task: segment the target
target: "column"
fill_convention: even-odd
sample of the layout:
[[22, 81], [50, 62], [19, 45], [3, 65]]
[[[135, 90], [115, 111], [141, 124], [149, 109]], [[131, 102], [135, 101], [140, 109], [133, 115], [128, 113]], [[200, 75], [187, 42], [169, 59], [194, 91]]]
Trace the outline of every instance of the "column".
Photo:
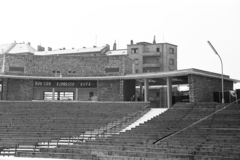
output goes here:
[[163, 108], [162, 107], [161, 103], [162, 105], [161, 100], [161, 95], [162, 97], [161, 90], [162, 92], [161, 88], [163, 87], [160, 87], [159, 90], [159, 108]]
[[142, 97], [143, 97], [142, 89], [143, 87], [142, 88], [142, 83], [140, 81], [140, 87], [139, 92], [140, 90], [139, 96]]
[[169, 109], [172, 105], [172, 78], [171, 77], [167, 77], [167, 103]]
[[75, 93], [75, 100], [78, 100], [78, 88], [76, 88]]
[[148, 102], [148, 98], [149, 94], [148, 96], [149, 83], [148, 79], [144, 79], [144, 89], [145, 87], [144, 94], [144, 101], [147, 102]]
[[55, 88], [52, 88], [52, 100], [55, 100]]

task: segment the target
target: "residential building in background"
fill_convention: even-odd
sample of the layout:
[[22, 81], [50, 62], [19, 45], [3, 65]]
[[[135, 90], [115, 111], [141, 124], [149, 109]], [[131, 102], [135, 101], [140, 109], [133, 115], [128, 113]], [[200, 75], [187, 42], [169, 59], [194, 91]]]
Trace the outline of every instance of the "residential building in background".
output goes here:
[[156, 43], [155, 36], [153, 42], [154, 43], [143, 42], [133, 43], [132, 39], [131, 42], [127, 47], [127, 52], [129, 57], [135, 61], [135, 73], [159, 72], [166, 71], [172, 71], [177, 70], [177, 46], [172, 44], [166, 43]]

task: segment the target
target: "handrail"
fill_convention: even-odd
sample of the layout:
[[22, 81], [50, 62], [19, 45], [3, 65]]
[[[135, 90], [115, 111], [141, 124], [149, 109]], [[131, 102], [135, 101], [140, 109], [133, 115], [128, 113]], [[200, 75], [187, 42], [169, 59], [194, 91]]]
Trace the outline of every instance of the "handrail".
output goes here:
[[240, 101], [240, 99], [237, 99], [239, 100], [232, 102], [234, 103], [231, 103], [220, 109], [210, 114], [209, 115], [204, 117], [188, 126], [172, 134], [171, 134], [168, 136], [164, 138], [159, 139], [156, 141], [152, 143], [154, 144], [158, 144], [162, 141], [176, 135], [177, 134], [188, 129], [189, 128], [196, 125], [197, 124], [203, 121], [213, 115], [227, 108], [237, 102]]

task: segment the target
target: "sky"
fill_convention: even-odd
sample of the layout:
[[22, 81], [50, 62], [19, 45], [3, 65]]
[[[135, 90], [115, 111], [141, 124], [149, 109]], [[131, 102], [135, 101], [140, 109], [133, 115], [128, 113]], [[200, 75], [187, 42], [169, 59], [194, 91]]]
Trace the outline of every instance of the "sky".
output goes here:
[[[92, 47], [93, 45], [102, 46], [108, 44], [112, 47], [116, 39], [118, 49], [126, 49], [132, 39], [134, 43], [143, 41], [152, 42], [155, 34], [157, 43], [170, 43], [178, 46], [178, 69], [196, 68], [213, 72], [221, 73], [221, 65], [219, 57], [213, 51], [206, 41], [210, 41], [215, 48], [222, 59], [223, 63], [223, 72], [232, 78], [240, 80], [240, 16], [240, 0], [0, 0], [0, 25], [0, 44], [6, 44], [14, 42], [30, 42], [35, 49], [40, 44], [45, 47], [50, 47], [56, 49], [65, 47], [67, 49], [73, 48]], [[235, 89], [240, 89], [240, 83], [234, 86]]]

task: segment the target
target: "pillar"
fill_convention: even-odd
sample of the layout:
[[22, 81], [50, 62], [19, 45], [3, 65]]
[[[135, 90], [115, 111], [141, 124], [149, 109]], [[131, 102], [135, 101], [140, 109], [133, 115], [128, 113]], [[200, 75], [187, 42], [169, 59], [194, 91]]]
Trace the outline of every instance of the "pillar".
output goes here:
[[167, 103], [169, 109], [172, 105], [172, 78], [171, 77], [167, 77]]
[[144, 79], [144, 89], [145, 87], [144, 94], [144, 101], [147, 102], [148, 102], [148, 95], [149, 97], [148, 93], [149, 87], [149, 83], [148, 79]]
[[55, 88], [52, 88], [52, 100], [55, 100]]
[[78, 100], [78, 88], [76, 88], [75, 93], [75, 100]]
[[140, 88], [139, 92], [140, 90], [139, 96], [142, 97], [143, 97], [142, 88], [143, 90], [142, 83], [140, 81]]
[[162, 96], [161, 92], [162, 90], [160, 86], [159, 91], [159, 108], [162, 108], [162, 106], [161, 103], [162, 105], [161, 100], [161, 96]]

